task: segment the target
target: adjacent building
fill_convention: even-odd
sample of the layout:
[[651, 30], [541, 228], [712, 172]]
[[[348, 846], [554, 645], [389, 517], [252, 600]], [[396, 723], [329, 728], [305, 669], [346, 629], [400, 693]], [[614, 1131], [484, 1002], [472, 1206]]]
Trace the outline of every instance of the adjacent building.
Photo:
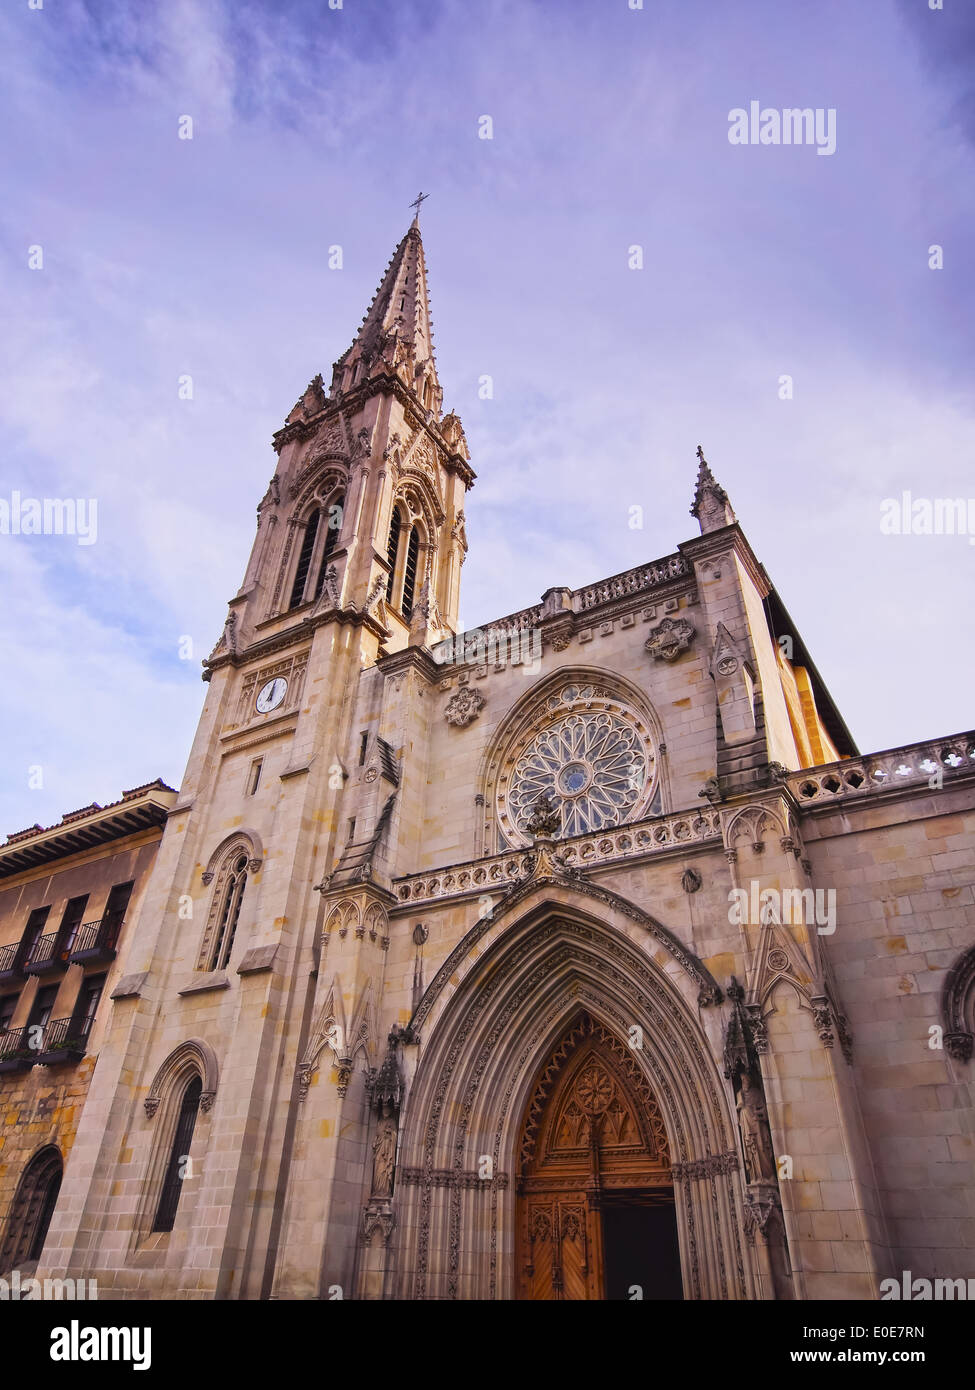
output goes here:
[[41, 1253], [98, 1056], [110, 1022], [109, 998], [117, 983], [127, 943], [127, 925], [140, 905], [175, 792], [159, 780], [126, 792], [118, 802], [104, 807], [93, 804], [64, 816], [60, 824], [44, 829], [40, 824], [10, 836], [0, 848], [0, 1273], [31, 1273]]

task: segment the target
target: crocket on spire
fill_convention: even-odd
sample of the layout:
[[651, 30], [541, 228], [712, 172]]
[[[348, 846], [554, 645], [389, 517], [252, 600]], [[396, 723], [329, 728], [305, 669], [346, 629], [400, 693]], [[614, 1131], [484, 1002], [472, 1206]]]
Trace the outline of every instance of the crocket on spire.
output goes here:
[[[417, 215], [397, 247], [352, 345], [334, 366], [332, 394], [339, 388], [346, 393], [367, 378], [386, 373], [396, 375], [417, 397], [421, 408], [431, 410], [438, 419], [442, 404], [442, 392], [436, 371], [425, 259]], [[417, 207], [428, 195], [421, 194], [412, 206]]]

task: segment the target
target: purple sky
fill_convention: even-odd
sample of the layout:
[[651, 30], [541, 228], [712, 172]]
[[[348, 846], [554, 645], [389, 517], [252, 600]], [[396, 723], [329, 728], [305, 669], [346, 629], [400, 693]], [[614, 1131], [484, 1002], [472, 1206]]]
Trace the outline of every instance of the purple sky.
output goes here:
[[[577, 586], [669, 552], [698, 529], [688, 514], [700, 442], [864, 751], [968, 729], [973, 662], [967, 619], [975, 551], [967, 536], [882, 536], [883, 498], [973, 496], [972, 344], [975, 9], [959, 0], [931, 12], [926, 1], [647, 0], [641, 12], [622, 0], [411, 0], [164, 4], [12, 0], [0, 16], [4, 176], [0, 228], [5, 310], [0, 346], [1, 495], [98, 498], [98, 543], [80, 547], [72, 537], [0, 536], [3, 758], [0, 832], [18, 830], [161, 775], [177, 784], [205, 694], [198, 675], [244, 572], [260, 499], [276, 463], [268, 441], [309, 380], [348, 347], [421, 187], [431, 194], [422, 216], [444, 402], [462, 416], [479, 478], [469, 500], [461, 615], [468, 627], [535, 602], [549, 585]], [[755, 99], [765, 107], [836, 108], [836, 148], [730, 145], [728, 112]], [[193, 375], [194, 400], [178, 400], [178, 377]], [[344, 247], [344, 269], [327, 269], [329, 245]], [[944, 246], [944, 269], [928, 269], [929, 245]], [[644, 270], [628, 270], [627, 249], [643, 246]], [[477, 399], [481, 375], [494, 377], [494, 400]], [[477, 139], [480, 116], [493, 117], [494, 140]], [[193, 116], [194, 139], [177, 139], [180, 116]], [[43, 270], [28, 269], [28, 247], [43, 246]], [[782, 375], [793, 377], [794, 399], [778, 398]], [[628, 526], [632, 506], [644, 507], [643, 530]]]

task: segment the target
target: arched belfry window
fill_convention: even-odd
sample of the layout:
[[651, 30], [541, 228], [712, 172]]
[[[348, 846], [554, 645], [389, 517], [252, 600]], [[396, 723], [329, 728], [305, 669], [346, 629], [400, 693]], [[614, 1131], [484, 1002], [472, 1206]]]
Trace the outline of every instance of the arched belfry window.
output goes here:
[[402, 527], [402, 519], [399, 506], [393, 508], [391, 517], [387, 547], [387, 558], [389, 565], [389, 572], [386, 589], [386, 602], [391, 603], [393, 599], [393, 594], [396, 575], [396, 569], [400, 538]]
[[415, 525], [410, 532], [404, 569], [403, 590], [401, 609], [404, 618], [410, 619], [413, 611], [419, 550], [419, 531]]
[[320, 522], [321, 514], [317, 509], [309, 517], [306, 523], [290, 598], [289, 609], [299, 607], [304, 601], [305, 590]]
[[0, 1255], [0, 1272], [4, 1275], [26, 1263], [39, 1260], [42, 1251], [61, 1185], [63, 1166], [60, 1152], [52, 1146], [43, 1149], [30, 1160], [21, 1177], [11, 1207]]
[[343, 523], [345, 500], [344, 496], [339, 496], [330, 503], [325, 512], [325, 537], [318, 577], [315, 587], [314, 595], [317, 599], [323, 590], [330, 557], [336, 547]]
[[189, 1162], [190, 1148], [200, 1106], [203, 1082], [197, 1074], [186, 1085], [180, 1105], [171, 1149], [158, 1205], [152, 1226], [152, 1232], [167, 1232], [172, 1231], [184, 1180], [190, 1175]]

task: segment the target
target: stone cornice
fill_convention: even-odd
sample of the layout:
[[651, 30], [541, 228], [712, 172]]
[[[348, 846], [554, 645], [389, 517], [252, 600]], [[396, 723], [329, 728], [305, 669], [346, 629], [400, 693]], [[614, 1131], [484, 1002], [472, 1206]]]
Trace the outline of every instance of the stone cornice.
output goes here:
[[225, 652], [204, 663], [203, 680], [208, 681], [215, 670], [228, 665], [238, 669], [256, 660], [260, 660], [310, 639], [317, 629], [331, 622], [365, 628], [381, 642], [388, 639], [389, 633], [371, 614], [363, 612], [352, 606], [344, 607], [333, 607], [309, 614], [298, 623], [279, 633], [256, 641], [236, 653]]
[[330, 881], [332, 875], [327, 875], [322, 881], [314, 886], [314, 890], [322, 895], [323, 901], [332, 903], [353, 898], [360, 895], [381, 903], [387, 912], [396, 906], [396, 900], [392, 892], [374, 878], [365, 879], [350, 883], [341, 883], [333, 886]]
[[414, 670], [431, 686], [437, 683], [441, 677], [442, 668], [437, 665], [426, 648], [411, 646], [381, 657], [376, 663], [376, 667], [386, 676], [401, 675], [410, 669]]
[[448, 451], [444, 466], [448, 473], [456, 473], [461, 479], [467, 491], [472, 490], [477, 475], [469, 463], [459, 454]]
[[772, 590], [772, 584], [764, 568], [755, 555], [739, 524], [734, 523], [679, 544], [678, 552], [692, 564], [731, 551], [741, 560], [747, 573], [763, 598]]

